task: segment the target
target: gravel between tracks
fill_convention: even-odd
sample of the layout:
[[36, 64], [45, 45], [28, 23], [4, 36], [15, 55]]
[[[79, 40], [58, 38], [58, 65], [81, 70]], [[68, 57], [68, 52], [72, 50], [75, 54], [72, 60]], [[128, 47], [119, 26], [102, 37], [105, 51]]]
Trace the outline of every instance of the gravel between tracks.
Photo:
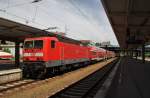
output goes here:
[[83, 68], [70, 72], [66, 73], [62, 75], [51, 78], [44, 80], [31, 84], [29, 84], [24, 87], [22, 87], [18, 89], [16, 89], [10, 92], [5, 93], [5, 95], [0, 96], [0, 98], [46, 98], [58, 92], [63, 89], [80, 80], [92, 73], [106, 65], [111, 62], [115, 59], [117, 58], [112, 58], [114, 59], [110, 59], [106, 61], [95, 64], [94, 65]]

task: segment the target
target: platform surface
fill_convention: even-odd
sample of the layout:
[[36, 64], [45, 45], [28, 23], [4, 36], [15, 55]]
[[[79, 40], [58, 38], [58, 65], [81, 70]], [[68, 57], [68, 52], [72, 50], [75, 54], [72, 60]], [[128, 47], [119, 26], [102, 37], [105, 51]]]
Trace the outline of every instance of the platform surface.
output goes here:
[[144, 65], [141, 60], [132, 59], [127, 57], [124, 57], [117, 70], [116, 74], [108, 91], [105, 98], [150, 98], [150, 62], [148, 61], [146, 61]]
[[14, 69], [4, 70], [0, 71], [0, 76], [3, 75], [11, 74], [16, 73], [20, 73], [21, 71], [21, 69], [18, 68]]
[[[15, 66], [15, 61], [9, 60], [0, 60], [0, 71], [14, 69], [21, 67], [16, 65]], [[22, 63], [23, 62], [20, 62], [20, 66]]]
[[17, 68], [18, 67], [14, 64], [7, 63], [3, 64], [0, 63], [0, 71], [13, 69]]

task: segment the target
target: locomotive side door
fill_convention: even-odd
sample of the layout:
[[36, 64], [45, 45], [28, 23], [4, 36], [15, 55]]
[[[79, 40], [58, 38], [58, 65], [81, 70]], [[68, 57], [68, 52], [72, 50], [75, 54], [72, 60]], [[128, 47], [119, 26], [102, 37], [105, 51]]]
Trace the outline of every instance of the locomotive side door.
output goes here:
[[64, 65], [64, 47], [62, 45], [61, 50], [60, 56], [61, 64]]

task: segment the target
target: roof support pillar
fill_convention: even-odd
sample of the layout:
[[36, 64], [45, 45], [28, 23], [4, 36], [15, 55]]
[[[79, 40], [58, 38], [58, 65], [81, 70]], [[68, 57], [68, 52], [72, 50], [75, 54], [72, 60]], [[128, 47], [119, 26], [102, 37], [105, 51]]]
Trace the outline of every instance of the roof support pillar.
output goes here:
[[142, 62], [145, 63], [145, 43], [143, 43], [142, 46]]
[[127, 51], [123, 50], [123, 55], [126, 56], [126, 52]]
[[133, 59], [134, 55], [134, 51], [132, 50], [130, 50], [131, 55], [130, 55]]
[[19, 48], [20, 43], [19, 42], [15, 42], [15, 64], [17, 67], [21, 67], [19, 66], [20, 64], [20, 46]]
[[136, 60], [138, 57], [138, 51], [135, 51]]

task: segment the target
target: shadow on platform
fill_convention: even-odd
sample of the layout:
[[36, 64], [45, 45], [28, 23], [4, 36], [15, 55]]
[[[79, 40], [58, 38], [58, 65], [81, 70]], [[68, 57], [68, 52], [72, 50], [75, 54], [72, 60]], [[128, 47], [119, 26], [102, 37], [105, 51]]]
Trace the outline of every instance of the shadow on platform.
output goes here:
[[143, 64], [141, 60], [131, 59], [133, 58], [124, 57], [121, 62], [118, 69], [117, 70], [116, 74], [108, 91], [105, 98], [150, 98], [150, 62], [148, 61], [147, 61], [144, 63]]

